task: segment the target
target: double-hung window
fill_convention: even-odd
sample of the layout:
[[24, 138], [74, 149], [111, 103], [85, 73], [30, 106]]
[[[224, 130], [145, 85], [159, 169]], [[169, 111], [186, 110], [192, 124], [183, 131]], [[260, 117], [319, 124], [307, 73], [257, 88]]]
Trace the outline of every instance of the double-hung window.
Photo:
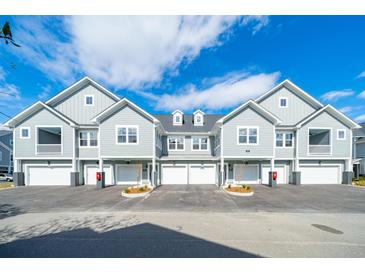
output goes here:
[[184, 137], [169, 137], [168, 140], [168, 149], [173, 151], [175, 150], [179, 151], [183, 151], [184, 149]]
[[258, 138], [259, 134], [258, 131], [258, 127], [238, 127], [238, 144], [243, 145], [253, 145], [258, 144]]
[[20, 130], [20, 138], [23, 139], [29, 139], [30, 137], [30, 127], [21, 127]]
[[293, 133], [289, 132], [276, 132], [276, 147], [293, 147]]
[[97, 136], [97, 131], [95, 130], [92, 131], [88, 130], [83, 130], [79, 132], [79, 146], [82, 147], [97, 147], [98, 143]]
[[117, 137], [116, 135], [116, 140], [117, 144], [138, 144], [138, 127], [136, 126], [117, 126], [116, 131]]
[[192, 150], [199, 150], [204, 151], [208, 150], [208, 137], [203, 137], [193, 136], [192, 139]]
[[84, 100], [85, 100], [84, 103], [85, 106], [94, 106], [94, 95], [85, 95]]

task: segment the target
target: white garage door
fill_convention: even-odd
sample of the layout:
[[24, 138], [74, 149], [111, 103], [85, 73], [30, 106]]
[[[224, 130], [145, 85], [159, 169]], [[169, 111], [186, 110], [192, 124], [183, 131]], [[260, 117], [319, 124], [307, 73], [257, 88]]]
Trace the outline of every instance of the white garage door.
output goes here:
[[259, 183], [258, 180], [258, 165], [236, 165], [238, 164], [234, 165], [234, 177], [235, 183], [240, 184], [255, 184]]
[[[100, 171], [99, 170], [98, 166], [87, 166], [85, 167], [86, 173], [86, 184], [89, 185], [96, 185], [96, 173]], [[112, 183], [112, 169], [110, 165], [106, 165], [104, 166], [105, 178], [105, 184], [107, 185], [111, 185]]]
[[304, 184], [339, 184], [341, 183], [340, 176], [340, 167], [338, 166], [300, 166], [301, 174], [301, 183]]
[[215, 184], [216, 175], [215, 166], [216, 165], [190, 165], [190, 171], [189, 184]]
[[186, 165], [176, 165], [174, 166], [163, 166], [162, 169], [162, 184], [187, 184], [188, 180], [188, 176], [187, 167]]
[[123, 184], [132, 185], [140, 183], [142, 180], [142, 167], [139, 163], [138, 165], [131, 164], [129, 165], [117, 165], [116, 168], [116, 180], [117, 184]]
[[71, 166], [29, 166], [27, 169], [27, 184], [30, 185], [70, 185], [70, 180], [72, 168]]
[[[277, 173], [277, 184], [285, 184], [286, 182], [286, 178], [285, 167], [283, 166], [275, 166], [274, 171], [278, 172]], [[262, 183], [264, 184], [268, 184], [269, 182], [269, 176], [270, 166], [263, 166], [262, 169]]]

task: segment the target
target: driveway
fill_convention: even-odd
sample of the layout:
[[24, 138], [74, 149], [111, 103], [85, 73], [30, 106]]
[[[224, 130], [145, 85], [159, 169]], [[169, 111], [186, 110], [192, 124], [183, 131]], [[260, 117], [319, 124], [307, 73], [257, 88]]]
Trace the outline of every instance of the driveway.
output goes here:
[[229, 195], [222, 190], [213, 185], [166, 185], [158, 188], [147, 197], [130, 199], [119, 196], [124, 187], [114, 186], [99, 190], [92, 186], [84, 186], [75, 188], [60, 186], [38, 187], [22, 187], [0, 191], [0, 202], [2, 215], [6, 214], [10, 215], [25, 212], [104, 212], [127, 211], [152, 211], [207, 212], [284, 212], [353, 213], [365, 213], [365, 188], [359, 188], [343, 185], [305, 185], [301, 186], [283, 185], [273, 189], [263, 185], [252, 185], [255, 193], [252, 197], [237, 197]]

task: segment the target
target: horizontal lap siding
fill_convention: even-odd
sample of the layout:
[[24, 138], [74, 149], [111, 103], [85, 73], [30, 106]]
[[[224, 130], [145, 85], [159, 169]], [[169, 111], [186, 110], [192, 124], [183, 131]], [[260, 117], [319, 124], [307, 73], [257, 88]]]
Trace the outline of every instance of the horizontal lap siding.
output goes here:
[[[310, 157], [317, 158], [321, 156], [315, 155], [308, 155], [307, 149], [309, 142], [308, 132], [308, 128], [315, 127], [332, 128], [332, 134], [331, 138], [332, 142], [332, 155], [328, 156], [322, 156], [324, 158], [329, 157], [342, 157], [346, 158], [350, 157], [350, 151], [351, 153], [350, 145], [351, 141], [350, 134], [350, 129], [333, 117], [326, 112], [323, 112], [316, 117], [312, 120], [307, 123], [298, 131], [299, 139], [299, 157]], [[346, 140], [337, 140], [337, 129], [346, 129]]]
[[[73, 156], [73, 128], [71, 127], [65, 122], [46, 109], [43, 109], [38, 112], [22, 122], [22, 123], [16, 126], [15, 131], [15, 144], [16, 148], [14, 157], [58, 157], [60, 158], [65, 157], [69, 158]], [[62, 126], [62, 131], [63, 137], [62, 141], [63, 145], [63, 155], [59, 156], [59, 155], [40, 156], [36, 155], [36, 148], [35, 150], [36, 142], [36, 126], [43, 126], [41, 125]], [[30, 139], [20, 139], [20, 127], [30, 127]]]
[[[224, 149], [223, 153], [224, 157], [234, 156], [236, 157], [241, 155], [243, 159], [246, 156], [254, 157], [255, 156], [273, 156], [273, 146], [274, 130], [273, 125], [269, 121], [259, 114], [250, 108], [245, 109], [223, 124], [223, 133], [224, 137], [223, 141], [224, 145]], [[259, 132], [258, 145], [237, 145], [237, 126], [259, 126]]]
[[[62, 113], [67, 117], [79, 124], [91, 124], [91, 119], [104, 110], [116, 102], [111, 98], [102, 92], [98, 89], [91, 85], [87, 85], [81, 89], [57, 104], [54, 108]], [[84, 106], [84, 95], [94, 95], [94, 106]]]
[[[126, 106], [121, 109], [112, 115], [107, 119], [101, 122], [99, 129], [100, 129], [100, 149], [101, 157], [112, 156], [134, 156], [138, 157], [145, 156], [152, 157], [153, 153], [152, 151], [153, 133], [154, 129], [153, 127], [153, 123], [143, 116], [128, 106]], [[137, 145], [130, 144], [124, 145], [116, 145], [116, 125], [139, 125], [139, 144]]]
[[[259, 103], [264, 107], [283, 121], [282, 125], [294, 125], [305, 118], [316, 110], [310, 105], [302, 99], [286, 88], [282, 88], [261, 102]], [[288, 108], [279, 108], [279, 97], [288, 97]]]

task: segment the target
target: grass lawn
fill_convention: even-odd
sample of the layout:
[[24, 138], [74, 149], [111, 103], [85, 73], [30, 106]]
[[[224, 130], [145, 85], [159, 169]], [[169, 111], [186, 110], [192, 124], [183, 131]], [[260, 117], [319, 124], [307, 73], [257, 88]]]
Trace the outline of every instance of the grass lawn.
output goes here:
[[14, 186], [12, 182], [3, 182], [5, 183], [0, 183], [0, 189], [4, 189], [13, 187]]

